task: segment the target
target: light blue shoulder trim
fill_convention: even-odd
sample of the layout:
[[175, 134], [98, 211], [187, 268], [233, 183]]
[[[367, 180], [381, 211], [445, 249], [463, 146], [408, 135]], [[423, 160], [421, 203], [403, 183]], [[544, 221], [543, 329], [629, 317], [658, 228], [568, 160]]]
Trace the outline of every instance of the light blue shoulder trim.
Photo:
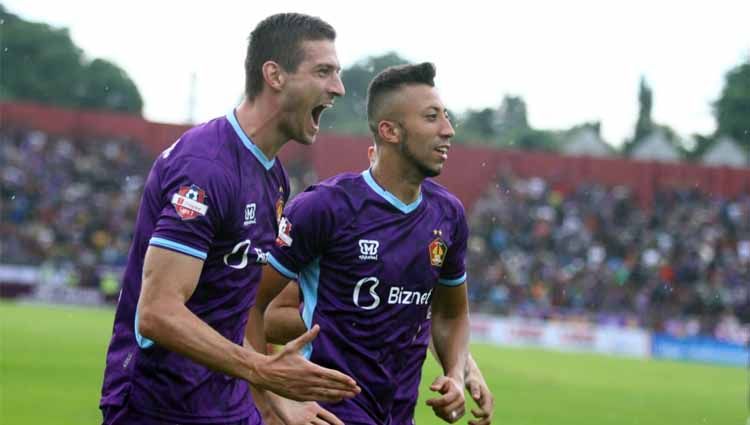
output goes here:
[[298, 278], [297, 274], [293, 272], [279, 262], [273, 255], [269, 253], [268, 256], [268, 263], [276, 270], [281, 274], [290, 279], [296, 280]]
[[[308, 330], [312, 328], [313, 324], [313, 318], [315, 310], [317, 306], [318, 298], [318, 292], [320, 277], [320, 258], [317, 258], [309, 264], [300, 272], [299, 281], [300, 289], [302, 293], [304, 302], [303, 307], [302, 318], [305, 325]], [[313, 344], [311, 341], [302, 348], [301, 353], [305, 358], [310, 359], [313, 351]]]
[[265, 155], [252, 141], [243, 131], [236, 118], [234, 109], [227, 114], [226, 117], [243, 144], [256, 158], [264, 167], [266, 170], [270, 170], [273, 166], [275, 162], [275, 157], [269, 160]]
[[422, 200], [422, 196], [421, 189], [417, 200], [407, 205], [392, 194], [381, 187], [373, 178], [369, 169], [362, 172], [362, 176], [368, 185], [372, 189], [391, 204], [405, 214], [407, 214], [413, 211], [418, 207]]
[[207, 257], [207, 253], [188, 246], [183, 244], [166, 239], [158, 237], [153, 237], [149, 240], [149, 244], [165, 248], [176, 251], [198, 258], [205, 261]]
[[442, 278], [438, 280], [439, 283], [445, 286], [459, 286], [465, 282], [467, 278], [467, 273], [464, 273], [462, 276], [456, 279], [442, 279]]

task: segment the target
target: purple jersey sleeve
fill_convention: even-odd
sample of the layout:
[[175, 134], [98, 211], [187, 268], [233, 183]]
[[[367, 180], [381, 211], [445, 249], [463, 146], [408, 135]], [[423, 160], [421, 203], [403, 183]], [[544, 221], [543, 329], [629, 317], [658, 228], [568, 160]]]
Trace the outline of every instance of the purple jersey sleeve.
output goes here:
[[320, 188], [312, 187], [294, 198], [285, 209], [279, 226], [278, 235], [275, 246], [270, 250], [269, 264], [282, 274], [291, 279], [296, 279], [299, 272], [318, 257], [322, 255], [333, 230], [333, 215], [330, 202], [323, 198]]
[[456, 219], [456, 223], [455, 232], [452, 238], [452, 243], [448, 250], [446, 257], [439, 276], [439, 283], [448, 286], [457, 286], [464, 283], [467, 277], [465, 260], [467, 247], [468, 233], [468, 227], [463, 207], [459, 205], [459, 213]]
[[[232, 193], [231, 182], [225, 174], [224, 170], [208, 159], [196, 158], [189, 158], [177, 163], [173, 162], [166, 164], [159, 176], [160, 182], [162, 208], [149, 244], [172, 250], [201, 259], [206, 260], [211, 243], [219, 231], [223, 218], [227, 215], [229, 200], [228, 194]], [[158, 159], [166, 162], [167, 157]]]

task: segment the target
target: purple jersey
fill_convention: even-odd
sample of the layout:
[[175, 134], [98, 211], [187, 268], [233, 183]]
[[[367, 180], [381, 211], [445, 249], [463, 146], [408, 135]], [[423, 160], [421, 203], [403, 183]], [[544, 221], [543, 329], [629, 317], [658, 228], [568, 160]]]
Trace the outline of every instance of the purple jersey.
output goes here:
[[325, 367], [334, 368], [353, 377], [362, 388], [362, 394], [340, 403], [323, 405], [347, 424], [390, 424], [395, 394], [418, 394], [418, 382], [413, 376], [415, 360], [422, 366], [424, 349], [415, 358], [413, 345], [425, 321], [436, 284], [455, 286], [465, 282], [465, 255], [468, 232], [463, 208], [459, 201], [442, 187], [429, 180], [423, 182], [420, 197], [410, 205], [405, 204], [379, 186], [368, 170], [360, 174], [343, 174], [313, 186], [290, 202], [280, 223], [277, 243], [269, 256], [269, 264], [287, 277], [298, 279], [304, 301], [303, 320], [309, 329], [314, 322], [320, 324], [321, 333], [304, 351], [311, 360]]
[[418, 389], [421, 381], [422, 367], [429, 346], [431, 326], [431, 322], [428, 318], [422, 324], [414, 338], [412, 345], [406, 349], [408, 359], [405, 367], [400, 377], [400, 383], [395, 395], [391, 412], [391, 425], [414, 425], [414, 415], [415, 409], [418, 399]]
[[101, 407], [124, 406], [147, 416], [179, 423], [208, 423], [237, 421], [249, 417], [249, 423], [261, 423], [246, 382], [208, 369], [141, 336], [137, 331], [137, 310], [145, 254], [149, 244], [205, 260], [195, 291], [186, 304], [191, 311], [223, 336], [237, 344], [242, 344], [248, 312], [254, 301], [262, 266], [275, 239], [281, 213], [289, 192], [288, 177], [279, 161], [267, 159], [245, 134], [232, 113], [191, 129], [157, 158], [146, 182], [115, 317], [113, 333], [108, 351], [101, 401]]

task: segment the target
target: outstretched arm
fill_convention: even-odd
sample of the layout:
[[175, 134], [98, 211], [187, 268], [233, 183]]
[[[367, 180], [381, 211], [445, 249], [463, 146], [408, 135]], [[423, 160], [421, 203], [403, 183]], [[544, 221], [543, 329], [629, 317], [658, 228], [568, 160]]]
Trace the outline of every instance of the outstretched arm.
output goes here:
[[203, 265], [203, 261], [194, 257], [154, 246], [149, 246], [145, 255], [142, 286], [139, 298], [136, 319], [139, 344], [143, 349], [154, 343], [181, 354], [212, 369], [253, 383], [262, 381], [258, 370], [265, 367], [267, 359], [260, 354], [247, 350], [224, 337], [189, 310], [185, 304], [196, 288]]

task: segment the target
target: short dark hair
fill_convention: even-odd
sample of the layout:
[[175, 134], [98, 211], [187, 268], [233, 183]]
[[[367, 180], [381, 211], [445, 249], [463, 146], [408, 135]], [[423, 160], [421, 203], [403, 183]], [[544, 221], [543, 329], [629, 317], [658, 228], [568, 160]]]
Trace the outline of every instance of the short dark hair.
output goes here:
[[263, 64], [268, 61], [275, 61], [286, 71], [294, 73], [304, 58], [304, 52], [301, 47], [302, 41], [335, 40], [336, 32], [331, 25], [319, 18], [297, 13], [279, 13], [268, 17], [259, 23], [251, 33], [249, 37], [245, 65], [245, 93], [248, 100], [252, 100], [262, 91], [264, 78], [262, 72]]
[[407, 85], [423, 84], [434, 88], [434, 79], [436, 72], [435, 66], [430, 61], [416, 65], [410, 64], [388, 67], [375, 76], [368, 88], [367, 99], [367, 114], [369, 126], [374, 135], [377, 135], [377, 122], [375, 122], [376, 116], [383, 100], [390, 94]]

